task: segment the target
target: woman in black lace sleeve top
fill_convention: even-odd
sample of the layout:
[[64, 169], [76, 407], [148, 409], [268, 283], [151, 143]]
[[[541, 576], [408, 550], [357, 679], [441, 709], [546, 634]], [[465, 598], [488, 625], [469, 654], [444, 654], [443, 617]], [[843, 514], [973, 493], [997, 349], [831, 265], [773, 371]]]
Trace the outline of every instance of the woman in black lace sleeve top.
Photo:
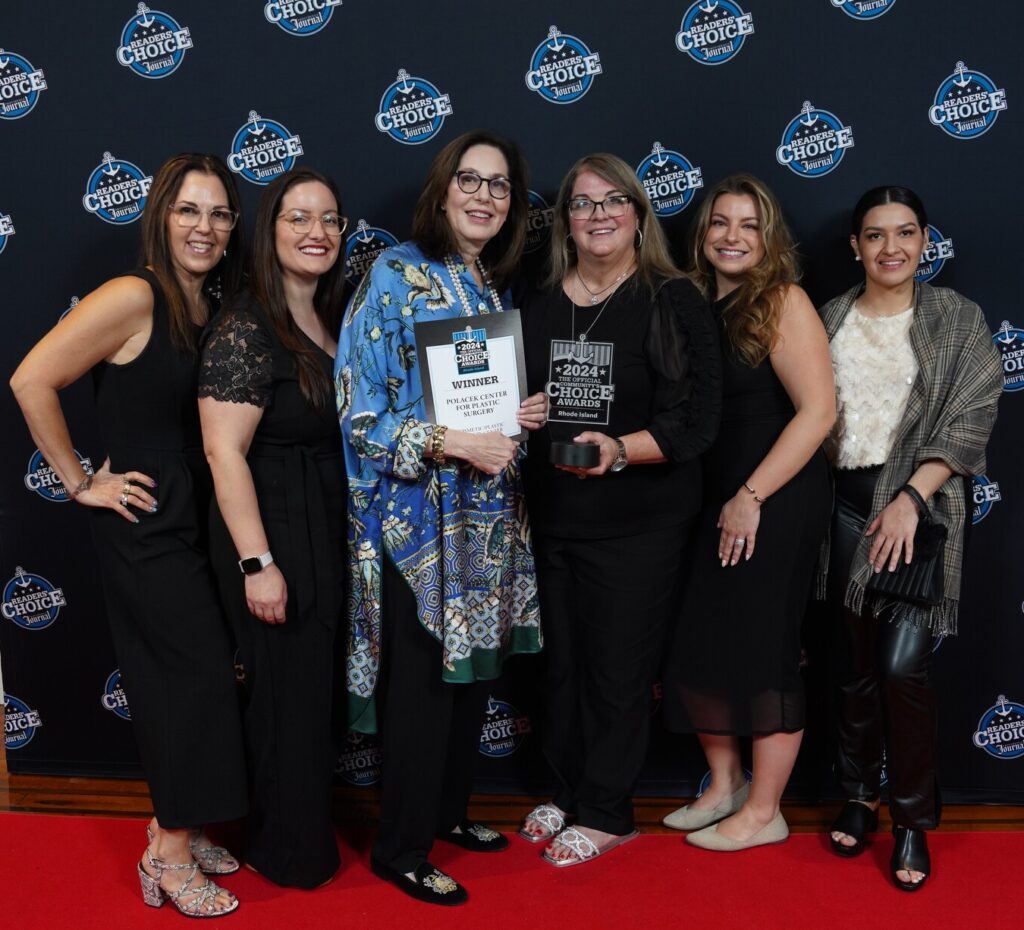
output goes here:
[[248, 696], [244, 713], [251, 791], [247, 860], [261, 874], [278, 884], [311, 889], [331, 879], [340, 864], [330, 814], [330, 783], [335, 757], [331, 721], [335, 630], [342, 605], [345, 476], [333, 398], [332, 373], [337, 325], [333, 315], [341, 308], [343, 231], [346, 225], [335, 184], [311, 169], [297, 169], [280, 177], [265, 189], [257, 214], [250, 292], [229, 306], [211, 323], [202, 357], [199, 394], [204, 444], [213, 475], [219, 512], [214, 515], [211, 544], [214, 566], [239, 648]]

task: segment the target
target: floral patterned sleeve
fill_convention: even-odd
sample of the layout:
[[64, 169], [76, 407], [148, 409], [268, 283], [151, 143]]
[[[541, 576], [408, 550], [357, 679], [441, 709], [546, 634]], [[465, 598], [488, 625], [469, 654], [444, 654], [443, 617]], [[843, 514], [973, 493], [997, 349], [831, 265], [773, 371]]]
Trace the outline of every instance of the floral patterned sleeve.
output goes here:
[[270, 341], [261, 321], [252, 313], [242, 308], [222, 312], [214, 319], [204, 341], [200, 366], [198, 391], [199, 397], [208, 397], [225, 402], [247, 404], [263, 408], [269, 405], [272, 397], [272, 358]]

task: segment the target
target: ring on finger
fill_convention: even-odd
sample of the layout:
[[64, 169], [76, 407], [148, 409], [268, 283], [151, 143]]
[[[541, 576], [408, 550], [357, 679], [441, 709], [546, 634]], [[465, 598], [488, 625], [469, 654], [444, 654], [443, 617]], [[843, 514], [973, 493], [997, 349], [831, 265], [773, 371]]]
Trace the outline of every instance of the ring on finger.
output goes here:
[[123, 495], [127, 495], [131, 493], [133, 485], [129, 479], [124, 475], [123, 482], [122, 491]]
[[747, 542], [745, 538], [739, 537], [734, 542], [734, 547], [743, 547]]
[[119, 497], [119, 502], [122, 507], [127, 506], [128, 502], [128, 493], [124, 493]]

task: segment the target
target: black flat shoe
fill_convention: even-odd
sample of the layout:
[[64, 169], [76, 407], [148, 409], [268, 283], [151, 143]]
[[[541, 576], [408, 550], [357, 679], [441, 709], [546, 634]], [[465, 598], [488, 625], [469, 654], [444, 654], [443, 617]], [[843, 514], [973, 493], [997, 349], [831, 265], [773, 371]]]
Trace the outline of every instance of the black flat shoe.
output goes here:
[[852, 845], [846, 845], [830, 837], [831, 848], [835, 854], [845, 857], [853, 857], [859, 855], [867, 846], [866, 835], [877, 830], [879, 818], [879, 812], [877, 808], [873, 810], [866, 805], [856, 801], [847, 801], [830, 828], [830, 832], [841, 832], [853, 838], [856, 842]]
[[374, 875], [391, 883], [414, 899], [428, 903], [447, 906], [458, 906], [468, 901], [468, 894], [465, 888], [448, 875], [427, 862], [422, 863], [413, 870], [414, 879], [409, 879], [406, 875], [379, 862], [371, 857], [370, 866]]
[[[931, 866], [927, 843], [927, 833], [922, 830], [894, 826], [895, 845], [890, 861], [890, 871], [894, 882], [899, 889], [906, 891], [917, 891], [926, 883], [931, 871]], [[919, 882], [903, 881], [897, 877], [898, 870], [915, 871], [925, 874]]]
[[472, 852], [497, 852], [507, 849], [510, 841], [500, 833], [480, 823], [465, 820], [459, 825], [460, 833], [451, 832], [438, 834], [437, 838], [455, 845]]

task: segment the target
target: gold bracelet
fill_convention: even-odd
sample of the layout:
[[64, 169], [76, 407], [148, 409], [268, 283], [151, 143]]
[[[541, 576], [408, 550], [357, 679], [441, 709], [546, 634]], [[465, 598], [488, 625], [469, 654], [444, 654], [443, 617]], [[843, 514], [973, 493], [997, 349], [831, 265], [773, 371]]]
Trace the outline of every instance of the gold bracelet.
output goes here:
[[446, 464], [445, 449], [445, 437], [448, 427], [443, 425], [437, 425], [433, 427], [431, 439], [431, 455], [435, 463], [439, 466], [443, 466]]
[[754, 489], [748, 484], [745, 481], [742, 486], [753, 496], [754, 500], [760, 504], [764, 504], [766, 502], [766, 498], [759, 497]]

